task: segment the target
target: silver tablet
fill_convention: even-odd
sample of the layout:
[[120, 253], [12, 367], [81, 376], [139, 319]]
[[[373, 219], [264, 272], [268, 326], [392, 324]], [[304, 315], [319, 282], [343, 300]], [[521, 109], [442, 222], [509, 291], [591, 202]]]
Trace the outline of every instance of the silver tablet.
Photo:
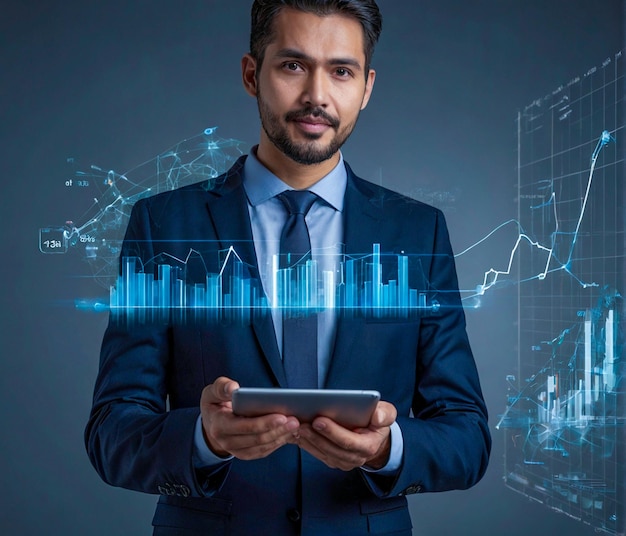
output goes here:
[[345, 427], [350, 428], [366, 427], [369, 423], [372, 414], [380, 397], [380, 392], [371, 390], [344, 390], [260, 388], [241, 388], [233, 391], [233, 412], [237, 415], [242, 416], [253, 417], [276, 413], [296, 417], [302, 422], [311, 422], [316, 416], [326, 416]]

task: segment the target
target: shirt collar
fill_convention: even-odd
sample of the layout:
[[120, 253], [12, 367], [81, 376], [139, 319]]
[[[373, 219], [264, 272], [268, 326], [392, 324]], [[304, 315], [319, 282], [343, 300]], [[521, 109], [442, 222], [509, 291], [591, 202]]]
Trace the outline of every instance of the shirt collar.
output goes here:
[[[256, 206], [263, 203], [276, 196], [284, 191], [293, 189], [270, 171], [256, 158], [256, 150], [258, 146], [253, 147], [245, 161], [243, 171], [243, 185], [250, 204]], [[342, 155], [340, 151], [340, 159], [337, 165], [325, 176], [308, 189], [313, 192], [338, 211], [343, 212], [344, 198], [347, 182], [347, 173]]]

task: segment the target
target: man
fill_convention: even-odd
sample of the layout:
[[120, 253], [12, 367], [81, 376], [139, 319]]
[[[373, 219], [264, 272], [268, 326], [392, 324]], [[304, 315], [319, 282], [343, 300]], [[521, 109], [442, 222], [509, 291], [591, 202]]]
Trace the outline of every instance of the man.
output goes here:
[[[480, 479], [486, 468], [490, 445], [486, 411], [466, 333], [453, 260], [443, 215], [437, 210], [361, 180], [350, 171], [339, 151], [369, 100], [376, 77], [369, 63], [382, 21], [374, 0], [256, 0], [252, 9], [251, 51], [241, 60], [245, 91], [257, 99], [262, 126], [259, 144], [212, 186], [197, 184], [137, 202], [129, 224], [122, 255], [140, 257], [144, 263], [163, 256], [182, 259], [191, 251], [200, 253], [202, 270], [186, 265], [188, 281], [202, 281], [207, 272], [219, 272], [219, 252], [233, 248], [267, 297], [273, 296], [272, 262], [297, 215], [291, 214], [290, 190], [313, 192], [305, 219], [312, 258], [335, 269], [335, 259], [362, 255], [378, 243], [381, 251], [401, 253], [420, 259], [410, 271], [435, 300], [434, 313], [403, 317], [325, 312], [315, 315], [314, 336], [274, 309], [271, 315], [252, 315], [250, 322], [178, 322], [137, 324], [111, 321], [105, 334], [91, 417], [85, 434], [90, 459], [104, 480], [111, 484], [161, 495], [153, 521], [155, 535], [194, 534], [412, 534], [405, 494], [468, 488]], [[231, 409], [232, 392], [240, 386], [275, 387], [301, 386], [292, 373], [294, 332], [302, 342], [295, 352], [296, 376], [304, 367], [305, 355], [314, 354], [313, 384], [321, 388], [376, 389], [383, 395], [366, 428], [348, 429], [323, 416], [304, 424], [291, 415], [236, 416]]]

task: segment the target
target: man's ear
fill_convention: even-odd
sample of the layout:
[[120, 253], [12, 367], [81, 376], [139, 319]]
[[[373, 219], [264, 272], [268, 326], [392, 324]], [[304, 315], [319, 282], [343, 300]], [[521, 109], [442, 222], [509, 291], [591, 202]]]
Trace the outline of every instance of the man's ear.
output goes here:
[[256, 98], [257, 96], [257, 80], [256, 78], [257, 62], [250, 54], [245, 54], [241, 60], [242, 76], [242, 80], [244, 88], [248, 94]]
[[363, 99], [361, 107], [361, 110], [365, 109], [368, 103], [372, 93], [374, 85], [376, 74], [375, 70], [370, 69], [367, 76], [365, 90]]

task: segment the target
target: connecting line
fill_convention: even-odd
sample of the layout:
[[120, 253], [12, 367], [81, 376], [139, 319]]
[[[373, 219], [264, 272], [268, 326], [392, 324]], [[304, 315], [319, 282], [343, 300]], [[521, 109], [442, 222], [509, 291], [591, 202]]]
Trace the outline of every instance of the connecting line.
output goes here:
[[[227, 164], [242, 154], [241, 143], [235, 140], [213, 137], [217, 127], [206, 128], [203, 134], [183, 140], [162, 153], [132, 168], [123, 174], [92, 164], [88, 171], [75, 171], [76, 177], [89, 182], [88, 186], [97, 187], [98, 191], [91, 205], [78, 220], [89, 219], [78, 225], [68, 223], [63, 233], [64, 240], [71, 246], [85, 233], [92, 233], [94, 238], [112, 241], [121, 241], [124, 227], [134, 203], [138, 200], [163, 190], [171, 190], [200, 179], [214, 179], [227, 169]], [[114, 217], [114, 223], [102, 223], [110, 217]], [[104, 230], [108, 232], [108, 238], [103, 237]]]
[[[553, 248], [548, 248], [544, 246], [537, 241], [532, 241], [528, 235], [522, 233], [518, 237], [510, 255], [508, 264], [506, 270], [496, 270], [492, 268], [485, 273], [484, 279], [482, 284], [478, 286], [476, 295], [483, 295], [486, 291], [492, 287], [498, 282], [498, 278], [502, 275], [509, 275], [511, 271], [515, 255], [522, 240], [526, 240], [531, 246], [548, 253], [544, 271], [533, 277], [537, 279], [543, 280], [547, 275], [551, 257], [552, 257]], [[493, 276], [491, 281], [488, 280], [492, 274]]]
[[520, 225], [518, 221], [514, 219], [511, 219], [503, 223], [498, 226], [480, 240], [454, 256], [457, 258], [467, 253], [488, 239], [494, 234], [498, 231], [506, 226], [511, 223], [516, 223], [520, 228]]
[[506, 408], [500, 419], [494, 428], [499, 431], [507, 418], [510, 412], [514, 407], [520, 400], [527, 400], [538, 407], [539, 407], [539, 403], [535, 400], [525, 395], [525, 391], [536, 384], [529, 384], [525, 387], [524, 387]]
[[554, 253], [556, 245], [556, 239], [559, 233], [559, 220], [558, 216], [556, 194], [552, 192], [548, 201], [540, 205], [531, 207], [532, 210], [552, 204], [554, 212], [555, 228], [551, 235], [551, 243], [549, 247], [531, 239], [523, 230], [521, 224], [516, 220], [512, 219], [501, 224], [477, 242], [454, 256], [457, 258], [467, 253], [484, 242], [501, 229], [512, 223], [518, 226], [518, 236], [510, 255], [506, 269], [498, 270], [491, 268], [485, 272], [483, 282], [476, 287], [476, 292], [462, 298], [465, 300], [481, 296], [488, 290], [497, 284], [500, 277], [510, 275], [516, 253], [522, 241], [526, 241], [531, 247], [547, 253], [547, 259], [543, 271], [519, 281], [544, 280], [551, 273], [563, 270], [570, 274], [583, 288], [598, 287], [597, 283], [588, 283], [584, 282], [574, 275], [570, 269], [570, 265], [572, 260], [581, 225], [585, 214], [598, 157], [603, 148], [616, 139], [605, 129], [601, 135], [591, 157], [591, 165], [585, 194], [580, 213], [569, 250], [566, 264], [560, 262], [558, 267], [550, 269], [550, 264], [553, 258], [558, 261]]
[[[123, 216], [123, 212], [117, 208], [117, 205], [124, 205], [125, 203], [124, 199], [120, 194], [115, 200], [103, 208], [99, 209], [99, 212], [92, 218], [87, 221], [82, 225], [78, 227], [74, 226], [69, 230], [65, 230], [63, 233], [65, 240], [70, 241], [74, 238], [78, 238], [85, 230], [89, 230], [92, 226], [97, 225], [103, 215], [107, 212], [115, 211], [117, 213], [121, 216]], [[94, 206], [99, 203], [99, 199], [94, 198]]]
[[[548, 248], [537, 241], [533, 241], [527, 234], [521, 231], [521, 224], [516, 220], [510, 220], [497, 227], [479, 241], [461, 252], [454, 257], [457, 258], [473, 249], [489, 238], [496, 232], [511, 223], [515, 223], [518, 227], [519, 231], [519, 235], [511, 252], [506, 270], [497, 270], [491, 267], [484, 275], [483, 283], [477, 286], [476, 292], [474, 294], [464, 297], [463, 300], [483, 295], [487, 290], [496, 285], [500, 276], [510, 275], [516, 253], [520, 245], [523, 240], [527, 241], [531, 247], [547, 252], [547, 259], [544, 271], [530, 279], [544, 279], [549, 272], [549, 267], [554, 247], [554, 243], [558, 228], [558, 220], [553, 234], [552, 247]], [[550, 198], [554, 200], [554, 192]]]
[[245, 264], [239, 255], [238, 255], [233, 246], [230, 246], [228, 250], [227, 254], [222, 264], [222, 266], [219, 273], [219, 277], [222, 278], [224, 270], [225, 270], [231, 257], [234, 256], [241, 264]]
[[[94, 203], [85, 212], [83, 216], [97, 207], [97, 211], [95, 215], [80, 226], [74, 226], [64, 231], [64, 239], [69, 242], [80, 237], [83, 233], [92, 231], [94, 227], [98, 226], [102, 219], [107, 214], [114, 214], [119, 221], [128, 215], [120, 208], [126, 206], [130, 207], [139, 199], [147, 196], [151, 194], [152, 188], [144, 188], [140, 193], [133, 195], [123, 196], [117, 187], [118, 183], [122, 181], [128, 184], [132, 188], [140, 188], [139, 184], [130, 180], [123, 174], [118, 174], [113, 170], [105, 171], [97, 165], [91, 165], [90, 167], [94, 172], [107, 173], [102, 183], [106, 185], [106, 189], [100, 193], [100, 197], [93, 197]], [[88, 175], [82, 172], [77, 172], [82, 176], [86, 176], [94, 178], [103, 178], [94, 173]], [[110, 199], [111, 192], [115, 195], [110, 201], [103, 205], [103, 201]]]
[[591, 157], [591, 164], [585, 197], [584, 198], [582, 207], [570, 249], [567, 263], [568, 267], [571, 261], [575, 245], [578, 237], [578, 233], [584, 216], [595, 169], [598, 157], [602, 149], [612, 141], [616, 141], [614, 139], [608, 131], [604, 130], [601, 135]]

